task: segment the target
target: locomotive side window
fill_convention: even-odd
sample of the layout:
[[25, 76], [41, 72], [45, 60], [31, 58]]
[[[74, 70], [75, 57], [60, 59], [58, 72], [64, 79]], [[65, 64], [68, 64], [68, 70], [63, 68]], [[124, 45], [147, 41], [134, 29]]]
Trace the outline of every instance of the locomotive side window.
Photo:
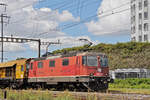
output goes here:
[[38, 68], [43, 68], [43, 62], [38, 62]]
[[24, 69], [24, 66], [22, 64], [21, 66], [21, 70], [23, 73]]
[[52, 61], [49, 62], [49, 67], [55, 67], [55, 61], [54, 60]]
[[69, 64], [69, 59], [63, 59], [62, 64], [64, 66], [68, 66]]
[[30, 68], [32, 71], [33, 67], [33, 63], [31, 63]]
[[82, 64], [85, 65], [87, 64], [87, 58], [88, 57], [84, 56], [82, 58]]

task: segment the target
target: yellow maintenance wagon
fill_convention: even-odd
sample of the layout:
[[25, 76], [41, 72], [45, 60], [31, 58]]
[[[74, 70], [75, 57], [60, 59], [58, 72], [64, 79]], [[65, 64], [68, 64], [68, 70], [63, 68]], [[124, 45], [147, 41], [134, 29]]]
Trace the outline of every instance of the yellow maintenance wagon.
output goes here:
[[25, 80], [27, 77], [27, 73], [26, 69], [27, 63], [29, 59], [23, 59], [19, 60], [16, 60], [3, 63], [0, 63], [0, 86], [3, 87], [10, 87], [15, 88], [19, 87], [23, 85]]

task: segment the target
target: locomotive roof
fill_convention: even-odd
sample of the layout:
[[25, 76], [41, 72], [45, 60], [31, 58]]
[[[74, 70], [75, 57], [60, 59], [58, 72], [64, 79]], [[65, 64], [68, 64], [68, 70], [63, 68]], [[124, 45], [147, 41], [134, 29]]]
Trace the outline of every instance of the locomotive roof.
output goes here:
[[62, 54], [50, 55], [47, 57], [35, 58], [31, 60], [34, 61], [38, 61], [42, 60], [51, 59], [62, 58], [67, 57], [80, 56], [87, 56], [85, 55], [89, 56], [87, 55], [92, 56], [99, 56], [97, 55], [102, 56], [104, 56], [106, 54], [95, 52], [72, 52], [70, 53]]

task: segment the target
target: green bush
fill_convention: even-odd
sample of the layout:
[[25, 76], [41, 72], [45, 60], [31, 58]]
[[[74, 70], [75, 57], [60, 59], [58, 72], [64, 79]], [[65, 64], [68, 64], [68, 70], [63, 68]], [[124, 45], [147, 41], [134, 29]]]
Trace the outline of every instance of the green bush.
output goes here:
[[109, 85], [111, 89], [112, 88], [127, 88], [140, 89], [150, 89], [150, 79], [143, 78], [143, 79], [134, 78], [132, 79], [124, 79], [126, 80], [120, 79], [115, 79], [114, 83], [113, 83]]

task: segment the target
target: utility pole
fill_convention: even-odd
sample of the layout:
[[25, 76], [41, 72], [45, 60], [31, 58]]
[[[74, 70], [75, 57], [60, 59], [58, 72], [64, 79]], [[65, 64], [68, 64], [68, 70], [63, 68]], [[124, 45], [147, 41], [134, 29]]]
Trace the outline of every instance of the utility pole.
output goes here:
[[[4, 18], [9, 19], [10, 17], [5, 14], [1, 14], [0, 18], [1, 16], [1, 38], [2, 36], [1, 40], [2, 38], [1, 43], [1, 62], [3, 62], [3, 57], [4, 59], [3, 54], [4, 49], [3, 46], [4, 48], [3, 44], [4, 46], [3, 42], [4, 30], [4, 23], [8, 23], [6, 22], [4, 22]], [[8, 5], [1, 3], [0, 4], [0, 5], [5, 7], [5, 12], [6, 10], [6, 6]]]

